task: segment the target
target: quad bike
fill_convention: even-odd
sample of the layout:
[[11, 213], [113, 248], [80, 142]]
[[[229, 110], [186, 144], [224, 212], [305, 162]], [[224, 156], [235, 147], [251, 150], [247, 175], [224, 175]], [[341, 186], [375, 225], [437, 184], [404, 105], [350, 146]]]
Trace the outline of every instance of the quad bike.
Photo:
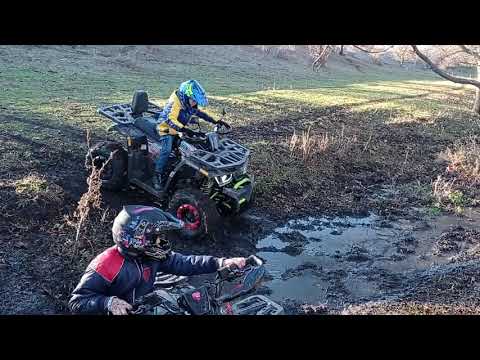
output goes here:
[[185, 229], [181, 231], [180, 237], [200, 239], [207, 235], [214, 235], [221, 227], [222, 217], [233, 216], [245, 211], [251, 204], [253, 199], [254, 181], [247, 173], [250, 150], [228, 138], [224, 137], [228, 130], [217, 126], [209, 133], [197, 132], [198, 136], [188, 137], [182, 134], [175, 140], [166, 169], [162, 177], [162, 189], [156, 190], [151, 183], [154, 172], [154, 159], [160, 152], [159, 137], [156, 132], [153, 115], [159, 113], [162, 109], [148, 101], [148, 94], [143, 91], [135, 91], [131, 104], [115, 105], [99, 108], [97, 112], [116, 123], [108, 129], [117, 132], [126, 137], [126, 144], [114, 141], [103, 141], [88, 150], [86, 166], [100, 168], [105, 165], [101, 175], [102, 187], [115, 192], [127, 188], [140, 189], [151, 195], [154, 201], [186, 223]]
[[[260, 283], [265, 273], [263, 262], [253, 255], [247, 258], [246, 265], [243, 269], [233, 269], [225, 267], [217, 271], [214, 282], [209, 282], [203, 286], [196, 288], [188, 284], [186, 276], [164, 275], [157, 276], [155, 283], [156, 290], [135, 300], [130, 314], [135, 315], [279, 315], [284, 313], [283, 307], [263, 295], [255, 295], [245, 296], [253, 292]], [[226, 283], [230, 284], [230, 290], [223, 292]], [[242, 297], [241, 301], [233, 301]]]

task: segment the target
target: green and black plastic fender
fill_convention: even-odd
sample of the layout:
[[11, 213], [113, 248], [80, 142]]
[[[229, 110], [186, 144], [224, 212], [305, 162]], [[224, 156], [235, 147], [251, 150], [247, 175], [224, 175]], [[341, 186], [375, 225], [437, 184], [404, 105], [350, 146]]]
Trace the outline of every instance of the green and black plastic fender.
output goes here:
[[253, 201], [254, 195], [254, 180], [253, 176], [243, 175], [240, 177], [235, 179], [228, 185], [216, 190], [211, 194], [210, 199], [216, 201], [219, 212], [223, 215], [233, 215], [238, 214], [248, 209]]

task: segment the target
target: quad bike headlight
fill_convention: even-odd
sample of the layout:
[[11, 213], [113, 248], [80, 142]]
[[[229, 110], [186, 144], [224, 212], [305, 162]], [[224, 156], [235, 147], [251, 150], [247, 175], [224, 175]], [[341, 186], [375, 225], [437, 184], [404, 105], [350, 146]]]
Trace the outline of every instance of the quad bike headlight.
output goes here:
[[248, 161], [247, 159], [244, 164], [239, 170], [239, 175], [243, 175], [247, 173]]
[[233, 178], [233, 174], [227, 174], [229, 175], [218, 176], [214, 178], [219, 186], [224, 186], [231, 182]]
[[247, 173], [248, 161], [246, 161], [243, 165], [234, 172], [235, 178], [240, 177], [246, 174]]

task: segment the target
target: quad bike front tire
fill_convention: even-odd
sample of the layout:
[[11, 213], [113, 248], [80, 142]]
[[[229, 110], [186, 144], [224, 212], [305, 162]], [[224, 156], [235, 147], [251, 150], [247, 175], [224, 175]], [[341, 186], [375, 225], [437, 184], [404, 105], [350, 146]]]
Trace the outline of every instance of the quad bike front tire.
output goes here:
[[123, 147], [121, 143], [113, 141], [101, 141], [93, 146], [88, 152], [86, 158], [86, 168], [90, 171], [93, 165], [97, 169], [99, 169], [108, 161], [103, 170], [101, 176], [102, 188], [111, 191], [119, 191], [126, 185], [127, 181], [128, 156], [126, 151]]
[[169, 202], [168, 211], [169, 212], [186, 223], [186, 228], [180, 231], [180, 236], [185, 239], [200, 240], [210, 237], [215, 240], [221, 232], [221, 218], [214, 203], [202, 192], [195, 188], [184, 188], [176, 191], [171, 198]]

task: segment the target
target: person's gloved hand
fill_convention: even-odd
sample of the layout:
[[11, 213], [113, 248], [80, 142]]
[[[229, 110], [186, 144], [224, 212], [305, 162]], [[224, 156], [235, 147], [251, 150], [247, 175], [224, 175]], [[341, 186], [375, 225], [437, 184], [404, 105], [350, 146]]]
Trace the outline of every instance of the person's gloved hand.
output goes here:
[[236, 257], [238, 258], [233, 258], [225, 259], [223, 260], [222, 267], [237, 268], [242, 269], [246, 264], [246, 258], [240, 257]]
[[223, 126], [228, 129], [232, 128], [231, 127], [229, 124], [222, 120], [219, 120], [217, 123], [217, 125]]
[[128, 310], [132, 310], [132, 305], [131, 305], [127, 302], [121, 299], [116, 297], [112, 297], [109, 302], [108, 305], [108, 311], [114, 315], [128, 315]]

